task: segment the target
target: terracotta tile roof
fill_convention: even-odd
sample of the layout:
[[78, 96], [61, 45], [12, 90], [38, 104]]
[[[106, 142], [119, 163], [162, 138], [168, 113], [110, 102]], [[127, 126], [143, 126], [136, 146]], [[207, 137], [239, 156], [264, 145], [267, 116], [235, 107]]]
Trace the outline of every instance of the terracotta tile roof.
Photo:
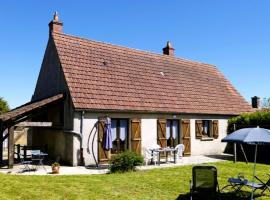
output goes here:
[[251, 111], [251, 107], [216, 67], [212, 65], [186, 60], [170, 56], [157, 54], [89, 40], [68, 35], [61, 33], [53, 33], [53, 37], [68, 86], [76, 109], [107, 110], [148, 112], [185, 113], [216, 114], [226, 114], [233, 115]]
[[59, 94], [45, 99], [34, 102], [30, 102], [12, 110], [6, 113], [1, 114], [0, 117], [0, 121], [7, 121], [12, 119], [13, 120], [16, 118], [22, 117], [24, 115], [34, 110], [44, 106], [50, 103], [54, 102], [63, 98], [63, 94]]

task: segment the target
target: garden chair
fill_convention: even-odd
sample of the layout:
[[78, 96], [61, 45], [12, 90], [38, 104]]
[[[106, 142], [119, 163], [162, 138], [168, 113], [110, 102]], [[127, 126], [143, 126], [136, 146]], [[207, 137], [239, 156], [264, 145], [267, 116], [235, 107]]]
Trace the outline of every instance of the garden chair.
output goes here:
[[154, 151], [153, 151], [150, 149], [145, 149], [144, 152], [144, 161], [147, 166], [148, 164], [148, 163], [153, 161], [156, 166], [158, 158], [158, 153]]
[[217, 178], [217, 171], [216, 167], [212, 166], [194, 166], [192, 170], [192, 181], [190, 181], [190, 200], [194, 199], [192, 198], [198, 197], [201, 199], [219, 199], [220, 197], [220, 193]]
[[152, 146], [148, 149], [153, 149], [153, 150], [157, 149], [161, 149], [161, 146], [157, 144], [152, 144], [154, 145], [150, 145]]
[[262, 196], [263, 194], [267, 189], [270, 193], [270, 175], [268, 174], [269, 177], [267, 182], [264, 182], [256, 176], [255, 175], [255, 179], [259, 181], [259, 183], [248, 182], [244, 185], [252, 189], [254, 189], [254, 194], [256, 190], [262, 190], [261, 193]]
[[185, 148], [184, 144], [179, 144], [175, 147], [176, 153], [176, 162], [177, 164], [178, 160], [183, 158], [183, 153], [185, 149]]
[[24, 160], [23, 155], [22, 154], [18, 154], [20, 160], [20, 164], [24, 166], [23, 167], [22, 170], [21, 168], [22, 172], [29, 171], [31, 171], [31, 169], [29, 165], [33, 164], [32, 163], [32, 160]]

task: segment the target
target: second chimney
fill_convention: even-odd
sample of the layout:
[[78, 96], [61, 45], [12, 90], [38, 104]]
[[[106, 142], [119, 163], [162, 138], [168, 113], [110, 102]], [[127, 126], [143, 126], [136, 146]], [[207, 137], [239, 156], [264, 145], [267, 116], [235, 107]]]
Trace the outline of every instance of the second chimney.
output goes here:
[[163, 48], [163, 54], [165, 55], [174, 56], [174, 49], [169, 41], [168, 40], [166, 47]]
[[57, 12], [54, 13], [54, 17], [53, 19], [49, 24], [50, 33], [53, 32], [62, 32], [63, 24], [60, 20], [59, 22], [59, 17]]
[[251, 98], [252, 100], [252, 108], [260, 108], [260, 98], [256, 96], [255, 96]]

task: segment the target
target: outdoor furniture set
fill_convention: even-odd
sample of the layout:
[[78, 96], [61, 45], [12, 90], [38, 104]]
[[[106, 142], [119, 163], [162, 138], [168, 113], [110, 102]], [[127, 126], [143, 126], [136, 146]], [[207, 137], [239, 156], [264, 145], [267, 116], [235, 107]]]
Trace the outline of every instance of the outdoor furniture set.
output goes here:
[[267, 182], [264, 182], [256, 176], [255, 177], [256, 181], [259, 181], [257, 182], [250, 182], [246, 179], [245, 179], [243, 175], [238, 175], [238, 178], [229, 178], [228, 180], [228, 184], [222, 188], [221, 192], [234, 192], [240, 194], [242, 197], [243, 195], [242, 188], [245, 187], [251, 188], [253, 191], [254, 192], [257, 190], [261, 190], [261, 196], [267, 189], [270, 193], [270, 175], [268, 174], [269, 177]]
[[161, 161], [161, 156], [164, 155], [165, 157], [165, 162], [167, 163], [170, 157], [170, 161], [171, 161], [173, 157], [173, 163], [177, 163], [179, 159], [180, 159], [183, 157], [183, 153], [184, 149], [185, 148], [183, 144], [179, 144], [175, 147], [170, 147], [162, 148], [158, 145], [156, 144], [151, 147], [147, 149], [145, 149], [144, 156], [145, 161], [146, 165], [147, 165], [149, 161], [152, 163], [160, 165]]
[[[20, 160], [20, 164], [24, 166], [25, 167], [21, 170], [24, 172], [25, 171], [31, 171], [36, 170], [41, 167], [46, 171], [46, 169], [44, 165], [43, 161], [48, 154], [40, 151], [41, 150], [30, 150], [31, 152], [31, 158], [29, 159], [24, 159], [24, 157], [23, 155], [19, 153], [18, 156]], [[30, 168], [30, 166], [31, 165], [34, 167]]]
[[262, 180], [257, 177], [255, 177], [258, 183], [254, 182], [250, 182], [240, 173], [237, 178], [228, 178], [228, 184], [220, 190], [217, 179], [217, 171], [216, 167], [212, 166], [194, 166], [192, 170], [192, 179], [190, 182], [190, 200], [191, 200], [195, 197], [206, 199], [220, 199], [221, 194], [233, 194], [238, 195], [242, 197], [246, 197], [245, 196], [242, 189], [245, 187], [251, 188], [253, 192], [250, 194], [249, 198], [253, 199], [253, 193], [257, 190], [261, 190], [261, 196], [267, 189], [270, 193], [270, 175], [268, 174], [269, 177], [267, 182], [263, 182]]

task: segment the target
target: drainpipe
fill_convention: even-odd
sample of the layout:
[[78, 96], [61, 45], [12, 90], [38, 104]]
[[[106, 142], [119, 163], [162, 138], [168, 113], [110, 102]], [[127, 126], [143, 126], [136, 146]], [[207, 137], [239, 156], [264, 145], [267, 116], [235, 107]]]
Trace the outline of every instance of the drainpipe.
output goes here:
[[81, 111], [80, 127], [80, 133], [82, 137], [80, 145], [80, 164], [84, 166], [85, 164], [83, 154], [83, 146], [82, 148], [84, 139], [83, 134], [83, 127], [84, 117], [85, 111]]

